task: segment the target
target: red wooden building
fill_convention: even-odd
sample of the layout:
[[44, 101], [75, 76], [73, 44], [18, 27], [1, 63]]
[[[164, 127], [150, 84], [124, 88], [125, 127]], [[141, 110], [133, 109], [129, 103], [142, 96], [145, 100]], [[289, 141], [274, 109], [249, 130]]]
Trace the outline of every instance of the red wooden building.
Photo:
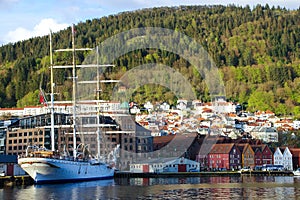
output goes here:
[[251, 145], [252, 148], [255, 153], [254, 159], [255, 161], [255, 166], [262, 166], [264, 164], [273, 164], [273, 153], [269, 147], [268, 145], [264, 144], [260, 145]]
[[214, 169], [228, 169], [226, 170], [233, 169], [239, 169], [241, 166], [241, 153], [240, 151], [234, 143], [227, 143], [223, 144], [215, 144], [208, 155], [208, 162], [209, 168]]
[[293, 163], [293, 169], [295, 170], [299, 168], [300, 166], [300, 148], [290, 148], [290, 151], [292, 155]]

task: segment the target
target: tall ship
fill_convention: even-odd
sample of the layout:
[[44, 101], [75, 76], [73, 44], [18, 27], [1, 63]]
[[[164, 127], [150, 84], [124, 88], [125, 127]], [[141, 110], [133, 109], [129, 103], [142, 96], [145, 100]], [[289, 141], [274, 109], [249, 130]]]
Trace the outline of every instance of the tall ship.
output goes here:
[[[81, 119], [80, 119], [83, 115], [80, 109], [79, 103], [77, 99], [77, 67], [81, 67], [76, 65], [75, 52], [81, 50], [90, 50], [88, 49], [75, 49], [75, 32], [74, 25], [72, 25], [72, 49], [63, 49], [59, 51], [70, 51], [73, 55], [73, 64], [69, 66], [53, 66], [52, 49], [52, 45], [51, 32], [50, 35], [50, 54], [51, 76], [51, 103], [50, 107], [51, 113], [51, 150], [45, 149], [44, 147], [28, 146], [25, 155], [19, 156], [18, 163], [33, 179], [36, 184], [60, 182], [67, 182], [82, 181], [106, 179], [112, 179], [114, 175], [115, 169], [113, 163], [100, 156], [101, 128], [105, 126], [105, 124], [101, 124], [100, 111], [94, 113], [92, 117], [90, 113], [85, 115], [85, 118], [89, 118], [94, 117], [94, 121], [98, 121], [93, 126], [93, 133], [97, 137], [98, 149], [97, 156], [91, 156], [88, 147], [89, 145], [81, 143], [77, 146], [76, 135], [81, 131], [88, 131], [81, 128], [90, 127], [85, 123], [80, 123]], [[73, 155], [71, 156], [66, 152], [59, 152], [55, 148], [54, 113], [54, 91], [53, 70], [56, 68], [72, 68], [72, 79], [73, 85], [72, 94], [73, 116], [72, 115], [73, 141]], [[90, 66], [84, 65], [87, 67], [98, 67], [98, 62], [97, 65]], [[98, 87], [97, 90], [101, 91]]]

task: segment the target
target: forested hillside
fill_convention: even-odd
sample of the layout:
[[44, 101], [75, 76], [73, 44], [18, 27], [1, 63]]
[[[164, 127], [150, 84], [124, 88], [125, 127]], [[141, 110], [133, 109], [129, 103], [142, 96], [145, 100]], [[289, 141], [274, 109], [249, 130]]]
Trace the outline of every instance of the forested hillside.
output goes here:
[[[233, 6], [194, 6], [168, 7], [138, 10], [133, 12], [126, 12], [97, 19], [91, 19], [76, 25], [76, 39], [78, 47], [94, 47], [109, 37], [126, 30], [139, 27], [162, 27], [179, 31], [197, 40], [209, 53], [222, 72], [226, 90], [226, 97], [230, 100], [240, 102], [250, 111], [270, 109], [280, 115], [287, 115], [291, 114], [300, 118], [300, 9], [290, 11], [285, 9], [258, 5], [254, 8], [246, 7], [238, 7]], [[49, 64], [49, 38], [45, 36], [31, 39], [0, 47], [0, 107], [9, 107], [39, 104], [38, 98], [40, 83], [46, 92], [50, 91], [49, 79], [50, 75]], [[209, 101], [209, 95], [203, 80], [194, 75], [192, 66], [182, 58], [170, 52], [165, 52], [158, 49], [142, 49], [123, 56], [113, 62], [117, 66], [108, 74], [104, 74], [108, 78], [119, 78], [133, 66], [154, 62], [161, 63], [174, 68], [184, 75], [194, 87], [199, 99]], [[155, 85], [147, 85], [139, 89], [131, 99], [143, 104], [145, 100], [158, 101], [167, 101], [172, 104], [177, 98], [166, 88]], [[56, 92], [60, 93], [55, 97], [59, 100], [70, 99], [71, 83], [65, 78], [71, 76], [71, 70], [60, 70], [55, 72]], [[53, 34], [53, 41], [54, 49], [71, 47], [71, 33], [70, 28]], [[71, 55], [64, 53], [55, 54], [55, 63], [72, 62]], [[107, 87], [101, 96], [107, 99], [111, 88]], [[78, 63], [84, 60], [85, 53], [78, 53]]]

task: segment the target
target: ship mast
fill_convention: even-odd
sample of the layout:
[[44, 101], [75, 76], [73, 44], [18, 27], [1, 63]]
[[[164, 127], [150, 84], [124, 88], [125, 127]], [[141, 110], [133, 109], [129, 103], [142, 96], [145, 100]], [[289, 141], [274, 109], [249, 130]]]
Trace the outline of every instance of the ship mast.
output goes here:
[[[77, 148], [76, 144], [77, 144], [76, 138], [77, 126], [76, 116], [77, 94], [77, 84], [92, 84], [96, 83], [97, 85], [97, 100], [95, 100], [99, 103], [100, 101], [98, 92], [101, 92], [100, 85], [101, 82], [106, 83], [113, 83], [120, 82], [117, 80], [99, 80], [100, 75], [99, 74], [99, 68], [102, 67], [112, 67], [115, 65], [106, 64], [100, 65], [99, 62], [99, 57], [98, 46], [97, 49], [97, 64], [86, 64], [76, 65], [76, 51], [85, 51], [94, 50], [91, 48], [80, 48], [76, 49], [75, 46], [75, 27], [73, 23], [72, 28], [72, 48], [55, 50], [55, 52], [72, 52], [73, 61], [72, 65], [53, 66], [52, 68], [57, 69], [72, 68], [72, 84], [73, 88], [72, 92], [73, 120], [73, 153], [74, 159], [76, 159], [77, 151], [76, 147]], [[96, 68], [97, 70], [97, 80], [88, 80], [78, 81], [77, 78], [76, 68]], [[99, 120], [100, 114], [100, 110], [99, 108], [97, 115], [97, 130], [98, 152], [98, 159], [100, 159], [100, 144], [101, 140], [100, 119]], [[53, 133], [54, 135], [54, 130]]]
[[50, 42], [50, 60], [51, 76], [50, 80], [51, 86], [51, 92], [50, 96], [51, 100], [51, 132], [51, 150], [54, 151], [55, 151], [55, 147], [54, 130], [54, 88], [53, 71], [53, 62], [52, 45], [52, 33], [50, 29], [50, 36], [49, 34]]
[[72, 42], [73, 66], [72, 70], [73, 86], [73, 121], [73, 156], [75, 160], [76, 158], [76, 153], [77, 155], [76, 148], [76, 143], [77, 145], [76, 138], [76, 62], [75, 55], [76, 57], [75, 48], [75, 28], [73, 23], [72, 26]]
[[[100, 109], [100, 105], [98, 105], [97, 122], [97, 158], [99, 162], [100, 160], [100, 150], [101, 136], [100, 123], [100, 119], [101, 115], [100, 114], [101, 110]], [[100, 89], [99, 72], [99, 66], [98, 45], [96, 48], [97, 55], [96, 59], [97, 57], [97, 79], [96, 96], [96, 100], [98, 100], [98, 102], [100, 98], [99, 97]]]

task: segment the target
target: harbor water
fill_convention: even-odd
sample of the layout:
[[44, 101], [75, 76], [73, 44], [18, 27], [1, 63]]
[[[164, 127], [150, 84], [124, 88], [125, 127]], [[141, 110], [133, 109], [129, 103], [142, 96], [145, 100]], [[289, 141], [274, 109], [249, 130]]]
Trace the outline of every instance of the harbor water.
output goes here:
[[11, 199], [18, 200], [50, 199], [48, 200], [63, 199], [73, 200], [82, 199], [162, 199], [261, 199], [286, 199], [300, 199], [300, 177], [286, 176], [255, 176], [243, 175], [241, 176], [209, 177], [168, 178], [117, 178], [110, 180], [93, 181], [76, 183], [54, 184], [37, 185], [5, 187], [0, 189], [0, 199], [9, 200]]

